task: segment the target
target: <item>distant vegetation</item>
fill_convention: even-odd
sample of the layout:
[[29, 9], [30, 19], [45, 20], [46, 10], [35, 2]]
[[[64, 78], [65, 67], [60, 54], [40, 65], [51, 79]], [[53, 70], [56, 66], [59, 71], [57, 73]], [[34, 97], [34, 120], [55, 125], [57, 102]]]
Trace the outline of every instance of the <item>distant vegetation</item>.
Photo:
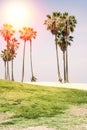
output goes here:
[[47, 19], [46, 19], [44, 24], [47, 26], [47, 30], [49, 30], [52, 34], [53, 35], [55, 36], [55, 41], [56, 51], [57, 65], [58, 77], [58, 81], [62, 82], [63, 78], [61, 76], [60, 69], [59, 60], [58, 47], [60, 48], [63, 54], [63, 61], [64, 77], [64, 82], [69, 82], [68, 71], [68, 46], [71, 45], [72, 40], [73, 42], [73, 37], [71, 35], [72, 32], [74, 32], [74, 29], [77, 23], [75, 16], [71, 16], [71, 15], [69, 16], [68, 12], [63, 13], [63, 14], [59, 12], [53, 12], [53, 14], [51, 15], [47, 15]]
[[[47, 30], [51, 31], [51, 32], [55, 37], [56, 54], [57, 62], [58, 80], [60, 82], [64, 81], [65, 82], [69, 82], [68, 71], [68, 46], [71, 45], [72, 40], [73, 42], [73, 37], [71, 35], [72, 32], [74, 32], [75, 27], [77, 23], [75, 16], [70, 15], [66, 12], [62, 14], [63, 13], [57, 12], [53, 12], [52, 15], [47, 15], [47, 19], [43, 22], [46, 26], [47, 28]], [[16, 30], [14, 30], [12, 25], [8, 24], [4, 24], [2, 28], [0, 30], [0, 34], [4, 39], [6, 43], [6, 46], [4, 50], [2, 50], [1, 55], [2, 60], [4, 61], [5, 73], [5, 78], [6, 80], [10, 80], [10, 79], [14, 81], [15, 80], [14, 77], [14, 66], [13, 62], [15, 57], [16, 59], [17, 52], [20, 45], [18, 41], [15, 36]], [[21, 81], [23, 82], [24, 80], [24, 73], [25, 63], [25, 59], [26, 43], [29, 42], [30, 44], [30, 58], [31, 76], [31, 81], [36, 81], [37, 79], [34, 75], [33, 69], [32, 56], [32, 39], [35, 39], [37, 35], [37, 33], [33, 28], [29, 27], [23, 27], [20, 31], [19, 29], [20, 39], [22, 39], [24, 43], [23, 56], [22, 73]], [[58, 48], [58, 47], [60, 48], [63, 54], [63, 62], [64, 76], [64, 80], [61, 76], [59, 61]], [[10, 75], [9, 68], [9, 63], [11, 60], [11, 73]]]
[[[3, 58], [5, 69], [5, 78], [6, 80], [10, 80], [9, 65], [10, 60], [12, 62], [11, 67], [11, 80], [14, 81], [13, 66], [13, 61], [17, 54], [17, 49], [18, 51], [19, 45], [20, 45], [18, 41], [14, 36], [16, 31], [14, 29], [13, 31], [13, 26], [9, 24], [4, 24], [2, 29], [0, 31], [1, 35], [4, 39], [6, 42], [6, 48], [2, 51], [1, 56], [2, 60]], [[32, 57], [32, 41], [33, 37], [34, 39], [36, 38], [36, 34], [37, 32], [32, 29], [34, 28], [27, 27], [23, 27], [23, 29], [19, 31], [20, 35], [20, 40], [21, 38], [24, 42], [23, 57], [22, 73], [22, 77], [21, 81], [23, 82], [24, 78], [24, 68], [25, 52], [26, 42], [29, 41], [30, 43], [30, 58], [31, 74], [31, 81], [36, 81], [36, 78], [33, 73]]]

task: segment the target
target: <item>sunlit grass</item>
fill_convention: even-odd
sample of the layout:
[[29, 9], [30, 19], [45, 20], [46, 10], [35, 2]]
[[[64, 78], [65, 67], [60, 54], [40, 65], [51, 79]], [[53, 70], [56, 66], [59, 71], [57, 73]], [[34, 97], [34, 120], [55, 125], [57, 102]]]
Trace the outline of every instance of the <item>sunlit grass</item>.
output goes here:
[[[53, 118], [54, 122], [53, 127], [55, 127], [55, 124], [54, 126], [55, 123], [57, 128], [57, 122], [58, 118], [62, 117], [71, 106], [79, 106], [82, 104], [87, 104], [87, 91], [78, 90], [72, 89], [61, 88], [36, 86], [37, 85], [32, 85], [20, 83], [8, 81], [0, 80], [0, 114], [4, 115], [3, 120], [0, 120], [0, 126], [17, 126], [26, 127], [32, 125], [45, 124], [49, 125], [48, 121], [51, 122]], [[57, 117], [57, 121], [56, 119]]]

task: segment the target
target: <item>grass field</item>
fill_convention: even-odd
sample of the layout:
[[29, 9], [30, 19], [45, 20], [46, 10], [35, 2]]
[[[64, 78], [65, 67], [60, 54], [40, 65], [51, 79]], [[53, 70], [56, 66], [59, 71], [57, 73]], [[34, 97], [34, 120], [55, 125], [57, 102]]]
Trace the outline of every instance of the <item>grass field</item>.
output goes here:
[[80, 130], [80, 129], [81, 128], [85, 128], [81, 130], [86, 130], [87, 126], [86, 127], [87, 121], [87, 91], [71, 89], [63, 88], [59, 88], [42, 86], [32, 85], [21, 83], [14, 82], [2, 80], [0, 80], [0, 130], [7, 130], [12, 127], [12, 128], [16, 128], [18, 130], [20, 129], [21, 130], [30, 126], [35, 126], [44, 125], [52, 128], [52, 127], [56, 129], [57, 130]]

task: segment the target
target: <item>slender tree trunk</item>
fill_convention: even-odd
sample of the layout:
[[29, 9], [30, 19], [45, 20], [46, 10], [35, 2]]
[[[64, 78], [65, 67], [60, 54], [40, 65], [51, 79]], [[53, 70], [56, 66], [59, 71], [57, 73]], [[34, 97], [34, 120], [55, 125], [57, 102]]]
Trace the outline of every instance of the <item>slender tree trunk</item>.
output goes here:
[[7, 80], [10, 80], [10, 76], [9, 69], [9, 49], [8, 48], [9, 40], [7, 40]]
[[[32, 78], [31, 79], [32, 79], [34, 75], [33, 76], [33, 71], [32, 58], [32, 41], [30, 41], [30, 60], [31, 70], [31, 74]], [[32, 81], [33, 80], [31, 80], [31, 81]]]
[[7, 80], [10, 80], [10, 76], [9, 69], [9, 61], [7, 59]]
[[66, 82], [66, 63], [65, 60], [66, 62], [65, 57], [65, 51], [63, 51], [63, 62], [64, 74], [64, 82]]
[[24, 45], [23, 52], [23, 59], [22, 72], [22, 80], [21, 80], [23, 83], [24, 79], [24, 63], [25, 57], [25, 53], [26, 41], [24, 41]]
[[4, 61], [4, 65], [5, 71], [5, 80], [7, 80], [7, 76], [6, 67], [6, 61]]
[[69, 82], [68, 75], [68, 45], [66, 48], [66, 82], [68, 83]]
[[56, 53], [57, 65], [58, 77], [58, 81], [62, 82], [62, 79], [60, 73], [59, 61], [58, 52], [58, 48], [56, 36], [55, 34], [55, 41], [56, 49]]
[[68, 29], [67, 30], [68, 24], [66, 20], [66, 82], [69, 82], [68, 75], [68, 46], [67, 41]]
[[14, 77], [13, 70], [13, 60], [12, 58], [11, 65], [11, 75], [12, 81], [14, 81]]

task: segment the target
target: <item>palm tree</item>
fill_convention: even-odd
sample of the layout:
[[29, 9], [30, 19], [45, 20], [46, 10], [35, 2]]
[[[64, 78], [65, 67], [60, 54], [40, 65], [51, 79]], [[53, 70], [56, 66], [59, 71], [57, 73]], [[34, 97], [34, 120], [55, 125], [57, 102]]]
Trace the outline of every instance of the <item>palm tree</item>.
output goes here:
[[[63, 32], [59, 33], [58, 32], [57, 39], [57, 44], [58, 44], [60, 48], [63, 53], [63, 62], [64, 76], [64, 82], [66, 82], [66, 56], [65, 58], [66, 50], [66, 40], [64, 36], [63, 37]], [[67, 45], [71, 45], [71, 41], [73, 41], [73, 37], [72, 36], [68, 36], [67, 39]]]
[[28, 40], [26, 33], [26, 28], [23, 28], [23, 30], [19, 30], [20, 35], [20, 39], [24, 40], [24, 44], [23, 53], [23, 58], [22, 71], [22, 81], [21, 79], [22, 83], [24, 79], [24, 66], [25, 54], [26, 41]]
[[30, 59], [31, 71], [31, 82], [34, 82], [38, 79], [34, 76], [33, 71], [32, 58], [32, 38], [36, 39], [34, 38], [36, 38], [36, 34], [37, 32], [32, 29], [34, 28], [28, 28], [28, 30], [30, 33], [30, 41], [29, 39], [30, 43]]
[[17, 52], [16, 54], [18, 47], [19, 49], [19, 43], [16, 38], [12, 38], [12, 40], [11, 38], [8, 46], [8, 50], [10, 51], [11, 57], [11, 80], [14, 81], [13, 67], [13, 61], [17, 54]]
[[19, 31], [20, 35], [20, 39], [24, 40], [24, 44], [23, 53], [23, 60], [22, 73], [22, 83], [24, 79], [24, 64], [25, 56], [25, 52], [26, 42], [29, 41], [30, 41], [30, 58], [31, 70], [32, 78], [31, 76], [31, 81], [36, 81], [36, 79], [33, 74], [33, 70], [32, 61], [32, 38], [34, 38], [35, 40], [36, 36], [36, 31], [33, 30], [33, 28], [24, 27], [23, 29]]
[[59, 62], [58, 51], [57, 37], [57, 35], [60, 30], [61, 14], [62, 13], [58, 12], [59, 13], [55, 12], [51, 15], [53, 16], [49, 15], [47, 15], [47, 21], [46, 19], [44, 23], [47, 27], [47, 30], [50, 30], [53, 35], [55, 36], [55, 40], [56, 52], [57, 65], [58, 75], [58, 79], [61, 83], [62, 81], [62, 80], [60, 72]]
[[69, 16], [67, 12], [65, 12], [64, 14], [63, 12], [63, 17], [62, 18], [64, 25], [62, 31], [64, 38], [65, 36], [66, 48], [66, 82], [69, 82], [68, 73], [68, 39], [70, 35], [71, 32], [74, 32], [74, 28], [76, 27], [77, 20], [76, 22], [75, 16]]
[[[13, 26], [9, 24], [4, 24], [2, 30], [1, 28], [0, 32], [7, 44], [6, 46], [8, 51], [8, 49], [9, 43], [11, 38], [14, 34], [16, 32], [12, 29], [13, 27]], [[10, 79], [9, 68], [9, 59], [8, 61], [9, 58], [7, 54], [7, 79], [11, 80]]]
[[4, 62], [5, 72], [5, 78], [7, 81], [7, 61], [10, 61], [11, 59], [11, 55], [9, 50], [5, 49], [4, 49], [1, 54], [1, 58], [2, 58]]
[[5, 74], [5, 79], [7, 79], [7, 74], [6, 70], [7, 64], [6, 66], [7, 56], [7, 51], [6, 48], [3, 52], [2, 50], [1, 57], [2, 58], [4, 62]]

